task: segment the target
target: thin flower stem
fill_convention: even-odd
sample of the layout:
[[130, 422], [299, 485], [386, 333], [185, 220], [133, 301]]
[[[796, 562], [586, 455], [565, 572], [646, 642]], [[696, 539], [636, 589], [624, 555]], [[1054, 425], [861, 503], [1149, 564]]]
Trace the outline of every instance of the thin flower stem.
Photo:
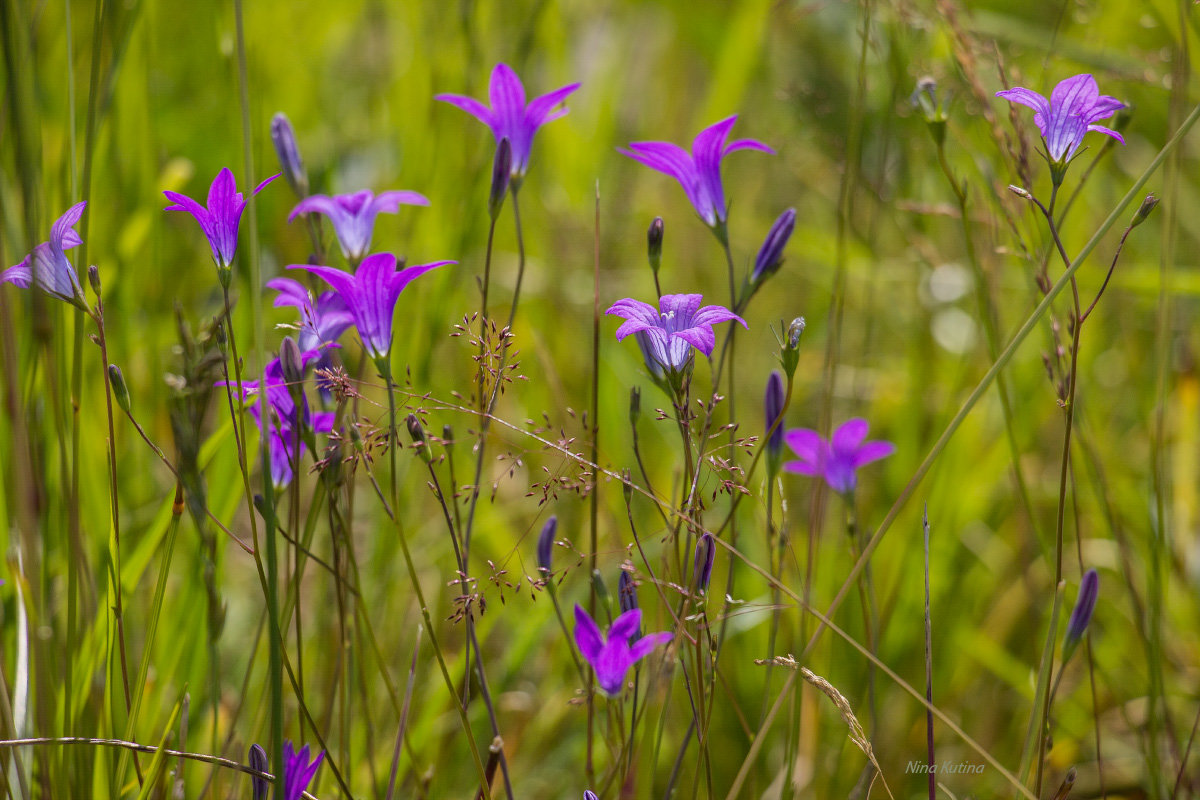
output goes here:
[[[591, 419], [592, 433], [590, 445], [590, 461], [598, 463], [599, 409], [599, 394], [600, 374], [599, 361], [600, 345], [599, 341], [600, 327], [599, 284], [600, 258], [600, 203], [599, 182], [597, 178], [595, 192], [594, 215], [593, 316], [592, 333], [591, 388]], [[589, 554], [591, 576], [596, 574], [598, 562], [598, 519], [599, 483], [597, 474], [592, 471], [589, 495]], [[594, 710], [594, 688], [595, 674], [590, 664], [587, 673], [588, 725], [586, 772], [590, 784], [594, 777], [593, 744]], [[596, 594], [594, 581], [589, 581], [589, 612], [594, 620], [596, 613]], [[519, 221], [516, 191], [513, 195], [514, 217]]]

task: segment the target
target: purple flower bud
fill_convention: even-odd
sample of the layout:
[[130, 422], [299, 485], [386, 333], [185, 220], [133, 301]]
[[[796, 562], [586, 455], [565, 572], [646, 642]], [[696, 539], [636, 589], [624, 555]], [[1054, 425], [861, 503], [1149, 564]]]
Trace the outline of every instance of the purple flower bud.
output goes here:
[[131, 414], [130, 407], [130, 396], [129, 391], [121, 370], [115, 363], [108, 366], [108, 374], [114, 397], [119, 407], [128, 414]]
[[101, 294], [101, 283], [97, 265], [90, 265], [87, 269], [87, 276], [91, 287], [94, 293], [98, 296]]
[[796, 317], [789, 326], [787, 336], [787, 348], [791, 350], [797, 349], [802, 335], [806, 327], [806, 321], [804, 317]]
[[[260, 773], [269, 773], [269, 761], [264, 748], [256, 743], [251, 746], [249, 752], [249, 766]], [[270, 785], [268, 779], [254, 774], [251, 778], [252, 784], [252, 800], [266, 800]]]
[[494, 158], [491, 187], [488, 206], [491, 219], [495, 221], [499, 214], [510, 185], [512, 162], [512, 149], [508, 137], [500, 138]]
[[426, 464], [431, 463], [432, 459], [426, 440], [425, 433], [421, 424], [416, 415], [410, 413], [406, 419], [406, 426], [418, 454]]
[[[639, 608], [635, 584], [631, 574], [622, 569], [618, 584], [618, 599], [621, 612], [625, 613]], [[635, 642], [641, 638], [640, 620], [630, 641]]]
[[715, 556], [715, 542], [711, 533], [705, 532], [697, 542], [694, 556], [693, 581], [696, 591], [703, 592], [707, 590], [711, 577]]
[[1155, 195], [1151, 194], [1146, 196], [1143, 202], [1134, 216], [1130, 224], [1130, 228], [1136, 227], [1146, 220], [1150, 214], [1156, 208], [1160, 201]]
[[1065, 659], [1082, 637], [1088, 626], [1094, 610], [1098, 595], [1098, 575], [1095, 569], [1090, 569], [1083, 576], [1077, 601], [1069, 619], [1063, 647]]
[[790, 208], [781, 214], [772, 226], [766, 237], [756, 258], [755, 265], [751, 278], [751, 283], [757, 285], [778, 270], [783, 262], [783, 252], [794, 230], [796, 211]]
[[552, 554], [557, 528], [557, 517], [553, 514], [545, 523], [539, 537], [537, 545], [537, 560], [539, 569], [547, 573], [551, 572]]
[[299, 152], [294, 130], [287, 116], [282, 112], [277, 112], [271, 121], [270, 134], [285, 178], [298, 197], [303, 198], [307, 196], [308, 190], [307, 174]]
[[[785, 389], [782, 375], [777, 371], [773, 371], [768, 380], [764, 400], [765, 408], [766, 428], [770, 433], [767, 439], [766, 445], [770, 470], [773, 475], [777, 473], [781, 462], [784, 440], [784, 426], [781, 419], [785, 398]], [[775, 425], [773, 432], [770, 428]]]
[[661, 257], [664, 235], [664, 223], [662, 217], [656, 217], [649, 227], [647, 235], [648, 247], [648, 257], [651, 268], [654, 274], [657, 275], [661, 262]]
[[300, 390], [304, 377], [304, 361], [297, 343], [291, 336], [286, 336], [282, 341], [279, 354], [279, 360], [283, 378], [289, 391]]
[[589, 790], [585, 790], [583, 796], [585, 800], [598, 800], [597, 795], [593, 791]]

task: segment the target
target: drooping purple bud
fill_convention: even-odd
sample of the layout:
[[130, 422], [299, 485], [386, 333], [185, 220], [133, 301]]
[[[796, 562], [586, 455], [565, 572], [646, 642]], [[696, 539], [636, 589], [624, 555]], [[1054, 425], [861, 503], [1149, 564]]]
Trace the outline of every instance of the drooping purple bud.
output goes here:
[[101, 283], [97, 265], [90, 265], [87, 269], [87, 275], [89, 283], [94, 293], [99, 297], [101, 293]]
[[[622, 570], [620, 574], [618, 585], [618, 598], [620, 610], [623, 614], [639, 607], [636, 591], [636, 586], [630, 573]], [[631, 643], [641, 638], [640, 620], [635, 632], [630, 638]]]
[[694, 556], [693, 583], [697, 592], [706, 592], [710, 581], [715, 557], [715, 542], [711, 533], [705, 532], [697, 542]]
[[660, 217], [656, 217], [652, 222], [649, 227], [647, 235], [648, 249], [648, 259], [653, 273], [657, 275], [659, 271], [661, 263], [661, 257], [664, 235], [664, 220]]
[[424, 430], [419, 420], [416, 415], [410, 413], [406, 419], [406, 426], [411, 438], [413, 442], [414, 448], [423, 461], [427, 464], [432, 463], [432, 457], [427, 444]]
[[1098, 575], [1095, 569], [1089, 569], [1083, 576], [1077, 601], [1069, 619], [1063, 645], [1063, 657], [1064, 663], [1083, 636], [1090, 622], [1098, 596]]
[[537, 548], [537, 559], [539, 570], [547, 573], [551, 573], [552, 554], [557, 528], [557, 515], [552, 515], [545, 523], [538, 539]]
[[[260, 773], [269, 773], [269, 762], [265, 749], [260, 745], [256, 743], [251, 745], [249, 752], [249, 766]], [[266, 800], [270, 785], [270, 781], [260, 775], [253, 775], [251, 779], [252, 783], [252, 800]]]
[[756, 258], [754, 269], [751, 278], [752, 285], [757, 285], [777, 271], [783, 263], [783, 252], [794, 230], [796, 213], [794, 209], [790, 208], [781, 214], [772, 226], [765, 239]]
[[784, 440], [784, 426], [781, 418], [785, 400], [785, 389], [782, 375], [777, 371], [773, 371], [769, 377], [766, 388], [764, 402], [765, 408], [766, 430], [770, 432], [767, 438], [766, 445], [768, 460], [768, 467], [772, 477], [778, 473], [782, 459]]
[[298, 391], [304, 381], [304, 370], [303, 359], [298, 344], [292, 336], [285, 336], [281, 344], [279, 353], [280, 367], [289, 391]]
[[285, 178], [297, 196], [302, 199], [308, 196], [308, 180], [306, 171], [298, 149], [294, 130], [287, 116], [282, 112], [277, 112], [271, 121], [270, 134]]
[[511, 179], [512, 153], [511, 142], [505, 137], [499, 141], [494, 159], [491, 187], [488, 204], [490, 217], [493, 222], [497, 219], [509, 188]]

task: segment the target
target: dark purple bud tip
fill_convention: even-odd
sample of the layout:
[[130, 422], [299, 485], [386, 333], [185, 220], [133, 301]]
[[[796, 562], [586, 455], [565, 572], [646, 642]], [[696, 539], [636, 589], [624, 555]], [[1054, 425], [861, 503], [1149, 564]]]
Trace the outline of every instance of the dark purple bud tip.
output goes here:
[[[269, 762], [265, 749], [257, 743], [251, 745], [249, 752], [249, 766], [260, 773], [269, 773]], [[253, 775], [251, 779], [252, 785], [252, 800], [266, 800], [270, 785], [270, 781], [260, 775]]]
[[664, 232], [664, 223], [662, 217], [656, 217], [652, 222], [649, 227], [647, 235], [648, 249], [648, 258], [652, 270], [656, 275], [660, 269]]
[[715, 557], [715, 542], [711, 533], [705, 532], [697, 542], [694, 558], [693, 581], [697, 592], [706, 592], [710, 581]]
[[1078, 599], [1069, 619], [1064, 644], [1064, 659], [1069, 648], [1073, 649], [1082, 637], [1090, 622], [1098, 596], [1098, 575], [1095, 569], [1090, 569], [1084, 575], [1081, 582]]
[[290, 336], [286, 336], [282, 341], [279, 354], [280, 364], [284, 379], [290, 392], [299, 390], [303, 382], [304, 376], [303, 358], [296, 340]]
[[494, 159], [491, 187], [489, 197], [489, 214], [493, 221], [498, 217], [510, 185], [512, 162], [512, 148], [508, 138], [504, 137], [499, 142]]
[[97, 266], [95, 265], [90, 265], [87, 269], [87, 275], [89, 283], [94, 293], [98, 296], [101, 294], [101, 283]]
[[409, 414], [406, 419], [406, 426], [417, 452], [426, 463], [431, 463], [432, 459], [426, 440], [424, 429], [415, 414]]
[[[766, 428], [769, 433], [766, 444], [769, 463], [774, 464], [779, 462], [783, 451], [784, 437], [784, 427], [780, 418], [782, 414], [785, 400], [785, 389], [782, 375], [777, 371], [773, 371], [768, 379], [764, 400], [766, 420]], [[777, 466], [773, 471], [777, 473]]]
[[114, 397], [119, 407], [127, 414], [131, 414], [130, 407], [130, 394], [122, 372], [120, 368], [113, 364], [108, 365], [108, 374]]
[[287, 116], [279, 111], [272, 119], [270, 133], [284, 176], [295, 193], [302, 198], [306, 197], [308, 192], [307, 175], [299, 152], [294, 130]]
[[597, 795], [593, 791], [589, 790], [585, 790], [583, 796], [585, 800], [598, 800]]
[[[630, 573], [622, 570], [618, 583], [618, 600], [620, 609], [623, 614], [633, 610], [639, 608], [635, 583]], [[641, 638], [641, 628], [639, 619], [639, 623], [629, 642], [634, 642]]]
[[751, 284], [758, 284], [778, 271], [783, 262], [783, 252], [794, 230], [796, 213], [794, 209], [789, 208], [775, 221], [767, 235], [756, 258], [755, 265], [751, 278]]
[[537, 561], [539, 569], [547, 573], [551, 572], [552, 554], [557, 527], [557, 517], [552, 515], [545, 523], [538, 539], [537, 548]]

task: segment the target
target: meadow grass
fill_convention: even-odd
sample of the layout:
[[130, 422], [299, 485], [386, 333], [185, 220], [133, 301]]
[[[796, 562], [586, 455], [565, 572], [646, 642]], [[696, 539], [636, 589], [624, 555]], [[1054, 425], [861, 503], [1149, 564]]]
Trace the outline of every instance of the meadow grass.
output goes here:
[[[0, 508], [7, 565], [0, 588], [0, 784], [4, 798], [257, 798], [288, 746], [322, 759], [307, 790], [314, 797], [769, 797], [1182, 797], [1196, 794], [1200, 443], [1194, 242], [1195, 13], [1191, 3], [830, 2], [400, 3], [0, 3], [4, 102], [0, 116], [0, 253], [8, 267], [45, 241], [63, 210], [86, 200], [73, 250], [80, 302], [0, 283]], [[404, 288], [387, 355], [364, 351], [365, 321], [341, 336], [326, 398], [302, 366], [281, 396], [323, 415], [282, 431], [304, 454], [280, 486], [250, 406], [269, 419], [276, 396], [227, 387], [260, 379], [299, 318], [265, 283], [286, 276], [319, 293], [330, 287], [289, 264], [351, 268], [327, 216], [288, 218], [299, 199], [287, 176], [250, 193], [281, 168], [270, 133], [280, 110], [293, 124], [310, 194], [417, 190], [430, 201], [376, 216], [370, 253], [392, 253], [403, 266], [453, 259]], [[520, 182], [497, 191], [492, 133], [436, 94], [488, 97], [489, 74], [499, 62], [512, 66], [530, 98], [578, 81], [565, 115], [538, 130]], [[673, 179], [617, 152], [635, 142], [678, 142], [738, 113], [734, 133], [775, 151], [730, 153], [721, 166], [729, 217], [710, 225]], [[1032, 111], [994, 95], [1019, 85], [1041, 93], [1081, 72], [1128, 107], [1104, 121], [1124, 142], [1092, 131], [1057, 186]], [[656, 367], [606, 310], [627, 297], [658, 307], [657, 295], [699, 294], [745, 319], [716, 324], [712, 346]], [[164, 189], [198, 199], [224, 167], [248, 201], [227, 286], [193, 217], [165, 209]], [[824, 463], [779, 469], [856, 417], [895, 449], [841, 475]], [[796, 218], [777, 273], [752, 281], [764, 236], [787, 207]], [[779, 429], [797, 450], [770, 452], [764, 395], [771, 370], [782, 370]], [[634, 664], [619, 630], [636, 604], [640, 634], [669, 633]], [[1100, 587], [1084, 633], [1076, 597], [1090, 568]], [[649, 266], [647, 229], [663, 219], [659, 267]], [[600, 638], [576, 641], [593, 618]]]

